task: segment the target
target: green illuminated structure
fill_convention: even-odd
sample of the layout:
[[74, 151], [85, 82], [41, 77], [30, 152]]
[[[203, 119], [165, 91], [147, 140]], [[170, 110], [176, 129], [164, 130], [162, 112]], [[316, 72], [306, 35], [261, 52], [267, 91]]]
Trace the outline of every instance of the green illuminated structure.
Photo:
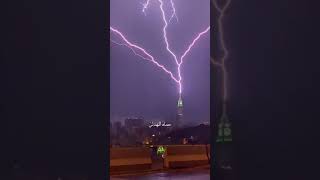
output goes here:
[[229, 119], [228, 118], [226, 111], [226, 103], [224, 103], [223, 106], [223, 110], [218, 126], [218, 135], [216, 141], [216, 160], [219, 168], [222, 169], [229, 171], [232, 170], [233, 166], [233, 155], [232, 148], [233, 150], [232, 139], [232, 134], [231, 123]]
[[228, 118], [226, 113], [224, 114], [223, 114], [218, 125], [218, 136], [216, 141], [219, 143], [228, 142], [232, 142], [232, 134], [231, 123]]
[[157, 150], [157, 154], [159, 155], [163, 155], [165, 152], [165, 148], [163, 146], [159, 146]]

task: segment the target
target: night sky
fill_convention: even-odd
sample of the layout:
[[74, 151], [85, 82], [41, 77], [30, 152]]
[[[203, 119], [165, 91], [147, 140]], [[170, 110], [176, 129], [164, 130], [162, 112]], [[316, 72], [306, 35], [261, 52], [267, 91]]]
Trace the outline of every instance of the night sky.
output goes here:
[[96, 179], [103, 179], [105, 173], [104, 161], [107, 155], [107, 146], [108, 96], [108, 46], [105, 26], [108, 22], [105, 1], [34, 1], [24, 2], [9, 2], [4, 5], [3, 11], [5, 19], [3, 23], [1, 37], [3, 45], [1, 49], [1, 113], [0, 117], [6, 140], [1, 146], [5, 156], [1, 162], [4, 171], [11, 173], [14, 161], [18, 161], [23, 171], [28, 171], [37, 174], [91, 174]]
[[[2, 6], [1, 15], [4, 19], [1, 24], [1, 99], [1, 107], [0, 118], [5, 140], [1, 142], [2, 155], [0, 168], [11, 172], [13, 160], [19, 160], [25, 169], [33, 169], [35, 173], [54, 174], [63, 172], [67, 174], [77, 173], [92, 174], [96, 177], [106, 176], [107, 148], [109, 112], [109, 87], [110, 83], [108, 53], [109, 29], [107, 1], [43, 1], [31, 0], [26, 2], [9, 1]], [[307, 1], [289, 0], [259, 1], [253, 0], [233, 1], [225, 20], [225, 33], [230, 52], [228, 63], [229, 72], [230, 118], [233, 124], [234, 150], [237, 162], [235, 169], [238, 179], [310, 179], [320, 179], [307, 177], [318, 173], [319, 129], [315, 122], [319, 121], [319, 95], [320, 89], [318, 80], [320, 63], [318, 53], [318, 6]], [[129, 102], [138, 102], [148, 100], [147, 104], [164, 108], [160, 111], [169, 112], [176, 104], [176, 89], [163, 72], [152, 70], [153, 66], [131, 55], [126, 48], [111, 45], [111, 51], [121, 57], [112, 65], [119, 67], [115, 74], [119, 74], [122, 67], [127, 77], [117, 76], [122, 80], [112, 87], [118, 87], [121, 95], [130, 97], [145, 94], [148, 98], [136, 98]], [[206, 86], [207, 82], [199, 80], [205, 73], [200, 74], [194, 78], [186, 78], [195, 83], [185, 83], [185, 100], [186, 108], [194, 105], [199, 117], [208, 96], [200, 97], [200, 92], [209, 90]], [[141, 4], [128, 0], [124, 5], [125, 10], [110, 9], [119, 18], [125, 19], [119, 12], [130, 13], [130, 20], [140, 16], [139, 25], [146, 21], [156, 24], [161, 21], [154, 20], [157, 9], [151, 6], [146, 17], [140, 13]], [[196, 72], [208, 68], [208, 36], [205, 36], [188, 58], [191, 70]], [[153, 32], [158, 30], [155, 25], [148, 28], [142, 35], [151, 38], [142, 42], [147, 44], [161, 43]], [[218, 101], [219, 97], [214, 88], [218, 86], [215, 82], [218, 73], [211, 69], [211, 88], [212, 98], [211, 105]], [[191, 21], [183, 22], [183, 16], [189, 16], [193, 19], [197, 16], [190, 11], [179, 9], [177, 4], [177, 14], [182, 25], [187, 27]], [[207, 21], [191, 22], [198, 23], [198, 29], [184, 29], [183, 33], [171, 33], [178, 36], [201, 30], [208, 25]], [[122, 30], [132, 22], [116, 21], [111, 20], [111, 24]], [[118, 104], [119, 110], [128, 110], [133, 104], [120, 108], [123, 102]], [[188, 35], [174, 46], [179, 51], [178, 43], [190, 40]], [[204, 20], [207, 6], [205, 6], [200, 19]], [[163, 46], [150, 47], [150, 51], [154, 51]], [[214, 28], [214, 11], [210, 21]], [[203, 51], [202, 58], [198, 58], [199, 50]], [[213, 118], [211, 122], [216, 123], [218, 118]], [[211, 29], [211, 40], [215, 30]], [[192, 8], [200, 5], [192, 3]], [[153, 80], [157, 80], [158, 84], [152, 84]], [[130, 89], [125, 93], [123, 87]], [[158, 97], [157, 90], [163, 95]], [[198, 99], [199, 105], [192, 99]], [[142, 43], [138, 38], [133, 40]], [[219, 111], [211, 111], [212, 115]]]
[[[238, 177], [255, 177], [252, 179], [286, 179], [310, 176], [315, 173], [315, 163], [319, 162], [316, 158], [318, 149], [316, 143], [318, 136], [317, 126], [312, 125], [319, 119], [319, 112], [318, 108], [320, 87], [318, 79], [319, 75], [319, 59], [316, 40], [318, 36], [318, 29], [316, 12], [307, 1], [259, 1], [249, 0], [239, 1], [233, 0], [225, 18], [225, 38], [229, 48], [230, 54], [227, 65], [229, 74], [229, 101], [230, 107], [229, 116], [233, 126], [234, 148]], [[211, 23], [215, 23], [213, 18]]]
[[[122, 120], [126, 117], [131, 116], [141, 116], [148, 120], [174, 120], [176, 113], [176, 109], [178, 97], [178, 87], [174, 81], [165, 73], [153, 64], [133, 54], [130, 49], [122, 46], [111, 44], [110, 56], [111, 80], [110, 86], [111, 108], [111, 121], [118, 120]], [[150, 5], [146, 12], [146, 17], [142, 11], [142, 1], [138, 0], [126, 1], [128, 0], [111, 0], [110, 25], [119, 30], [126, 36], [128, 40], [141, 46], [151, 53], [154, 57], [177, 77], [177, 66], [174, 59], [166, 50], [162, 31], [163, 23], [158, 1], [150, 1]], [[200, 38], [191, 51], [185, 58], [181, 69], [183, 81], [184, 119], [185, 122], [201, 123], [209, 120], [210, 102], [210, 67], [209, 63], [210, 55], [210, 32]], [[169, 43], [179, 58], [196, 36], [210, 25], [210, 13], [209, 0], [200, 0], [196, 2], [191, 0], [178, 0], [174, 1], [179, 22], [173, 17], [167, 29]], [[171, 14], [170, 1], [164, 1], [164, 7], [169, 18]], [[120, 38], [111, 33], [110, 38], [118, 42], [122, 42]]]

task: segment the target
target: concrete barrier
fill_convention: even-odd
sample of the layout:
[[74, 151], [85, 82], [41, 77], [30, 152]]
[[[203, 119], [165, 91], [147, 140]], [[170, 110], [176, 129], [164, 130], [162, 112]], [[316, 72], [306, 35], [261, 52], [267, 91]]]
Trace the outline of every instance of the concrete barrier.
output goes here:
[[128, 171], [132, 171], [147, 170], [151, 169], [152, 162], [151, 159], [151, 153], [149, 148], [140, 147], [138, 148], [110, 148], [110, 173]]
[[171, 146], [166, 146], [166, 149], [164, 157], [164, 166], [167, 168], [177, 168], [192, 167], [204, 165], [208, 165], [209, 164], [209, 160], [210, 150], [207, 145], [169, 145]]

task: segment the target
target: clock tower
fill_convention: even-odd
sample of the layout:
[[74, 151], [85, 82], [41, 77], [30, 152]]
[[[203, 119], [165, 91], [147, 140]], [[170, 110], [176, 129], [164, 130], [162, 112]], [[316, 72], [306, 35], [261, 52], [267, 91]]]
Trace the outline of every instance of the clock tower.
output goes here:
[[224, 175], [225, 176], [232, 176], [233, 163], [232, 150], [232, 132], [231, 123], [227, 115], [225, 106], [224, 104], [223, 112], [218, 125], [218, 132], [216, 142], [216, 159], [217, 167]]
[[179, 97], [177, 105], [177, 114], [176, 118], [175, 127], [179, 127], [181, 125], [183, 116], [183, 103], [182, 98], [180, 93], [179, 96]]

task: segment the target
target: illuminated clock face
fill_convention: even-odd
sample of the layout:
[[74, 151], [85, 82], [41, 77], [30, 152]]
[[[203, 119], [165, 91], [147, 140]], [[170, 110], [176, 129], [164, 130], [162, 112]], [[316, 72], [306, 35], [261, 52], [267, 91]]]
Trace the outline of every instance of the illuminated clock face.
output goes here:
[[226, 136], [230, 136], [231, 134], [231, 129], [229, 128], [224, 128], [224, 135]]

